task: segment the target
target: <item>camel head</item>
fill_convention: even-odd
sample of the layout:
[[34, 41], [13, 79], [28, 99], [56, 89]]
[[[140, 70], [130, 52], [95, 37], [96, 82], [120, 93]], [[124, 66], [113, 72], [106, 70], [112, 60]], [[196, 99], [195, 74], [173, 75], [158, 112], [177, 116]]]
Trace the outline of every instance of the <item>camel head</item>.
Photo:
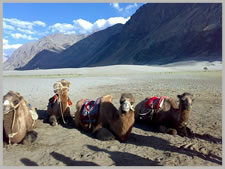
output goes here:
[[54, 91], [55, 93], [60, 94], [64, 93], [68, 93], [69, 89], [71, 83], [65, 80], [65, 79], [61, 79], [63, 80], [57, 82], [53, 85]]
[[120, 109], [122, 113], [125, 113], [131, 111], [129, 110], [134, 111], [134, 104], [135, 100], [132, 94], [130, 93], [123, 93], [122, 95], [121, 93], [120, 104]]
[[192, 104], [194, 100], [194, 96], [191, 94], [186, 92], [181, 95], [177, 95], [177, 98], [178, 96], [180, 103], [180, 107], [181, 105], [183, 109], [187, 110], [191, 110], [192, 108]]
[[12, 91], [9, 91], [3, 98], [3, 113], [6, 114], [13, 110], [16, 110], [14, 109], [18, 108], [20, 102], [23, 98], [24, 97], [19, 94], [21, 93], [16, 93]]

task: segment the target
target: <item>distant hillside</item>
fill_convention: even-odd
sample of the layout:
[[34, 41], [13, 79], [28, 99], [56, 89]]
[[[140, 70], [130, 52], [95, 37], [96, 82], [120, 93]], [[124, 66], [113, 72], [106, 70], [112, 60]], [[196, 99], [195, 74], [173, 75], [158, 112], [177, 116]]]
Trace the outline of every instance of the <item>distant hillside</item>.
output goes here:
[[78, 67], [92, 59], [92, 55], [102, 50], [102, 48], [108, 40], [111, 37], [120, 32], [121, 32], [123, 24], [117, 24], [113, 26], [101, 31], [94, 33], [86, 38], [83, 39], [78, 42], [60, 53], [52, 52], [54, 51], [44, 50], [33, 57], [33, 58], [27, 65], [20, 69], [26, 70], [24, 69], [34, 69], [41, 68], [39, 69], [59, 68]]
[[81, 67], [110, 65], [121, 64], [134, 64], [139, 65], [166, 64], [174, 62], [188, 60], [211, 61], [222, 60], [222, 3], [152, 3], [150, 4], [146, 4], [139, 8], [129, 21], [124, 25], [119, 24], [93, 34], [73, 45], [65, 50], [58, 52], [47, 50], [43, 50], [35, 55], [26, 66], [22, 67], [22, 69], [34, 69], [39, 68], [43, 69], [56, 68]]
[[43, 51], [43, 50], [47, 50], [56, 53], [58, 53], [66, 49], [78, 41], [86, 37], [86, 35], [70, 35], [61, 33], [57, 33], [55, 34], [49, 35], [42, 38], [40, 40], [31, 42], [24, 45], [17, 49], [7, 61], [5, 62], [3, 67], [5, 71], [6, 70], [17, 69], [22, 67], [26, 65], [35, 55]]

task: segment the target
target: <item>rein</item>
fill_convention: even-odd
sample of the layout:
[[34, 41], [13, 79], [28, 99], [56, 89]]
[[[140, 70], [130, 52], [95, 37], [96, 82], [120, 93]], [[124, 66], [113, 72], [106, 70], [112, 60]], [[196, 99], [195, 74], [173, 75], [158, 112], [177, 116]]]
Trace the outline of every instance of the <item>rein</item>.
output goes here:
[[[54, 89], [55, 93], [57, 93], [59, 95], [59, 99], [60, 111], [62, 119], [64, 124], [66, 124], [63, 113], [62, 108], [62, 104], [61, 99], [62, 91], [63, 89], [67, 89], [70, 87], [64, 86], [59, 82], [58, 82], [56, 83], [55, 83], [53, 87], [55, 90]], [[57, 92], [58, 89], [59, 92]]]

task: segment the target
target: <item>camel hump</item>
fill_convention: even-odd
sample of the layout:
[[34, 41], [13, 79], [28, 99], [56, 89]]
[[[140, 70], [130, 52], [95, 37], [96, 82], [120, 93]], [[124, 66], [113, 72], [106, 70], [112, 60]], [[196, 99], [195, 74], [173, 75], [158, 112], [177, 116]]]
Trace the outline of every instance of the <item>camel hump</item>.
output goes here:
[[174, 109], [178, 109], [178, 105], [175, 99], [171, 97], [169, 97], [165, 99], [165, 103], [169, 103], [172, 108]]
[[106, 96], [102, 96], [101, 99], [101, 103], [106, 102], [112, 102], [113, 98], [111, 95], [104, 95]]

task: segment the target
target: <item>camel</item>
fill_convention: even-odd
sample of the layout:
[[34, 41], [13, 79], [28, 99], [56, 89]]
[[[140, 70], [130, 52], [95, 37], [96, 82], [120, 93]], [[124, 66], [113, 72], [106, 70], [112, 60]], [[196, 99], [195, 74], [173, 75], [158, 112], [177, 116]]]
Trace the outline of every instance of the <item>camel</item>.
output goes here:
[[53, 86], [55, 95], [49, 99], [49, 102], [47, 107], [48, 117], [49, 122], [52, 126], [56, 126], [60, 120], [64, 123], [62, 124], [66, 124], [66, 121], [64, 120], [68, 120], [67, 121], [72, 119], [70, 112], [71, 112], [71, 107], [72, 103], [68, 95], [69, 88], [71, 83], [65, 80], [66, 79], [61, 79], [63, 80], [56, 82]]
[[21, 143], [23, 144], [28, 143], [32, 143], [36, 140], [37, 136], [37, 132], [33, 131], [34, 128], [36, 128], [36, 120], [38, 119], [38, 115], [35, 109], [29, 104], [28, 103], [21, 94], [17, 92], [10, 91], [5, 95], [3, 97], [3, 140], [4, 144], [8, 144]]
[[174, 135], [178, 134], [182, 136], [187, 136], [192, 134], [190, 129], [187, 126], [190, 116], [192, 109], [192, 104], [194, 100], [194, 98], [192, 94], [186, 92], [181, 95], [176, 95], [179, 99], [179, 105], [177, 104], [175, 99], [171, 97], [159, 97], [161, 98], [153, 97], [148, 97], [143, 100], [136, 105], [135, 110], [135, 117], [137, 120], [141, 120], [146, 122], [159, 130], [160, 132], [167, 133]]
[[[122, 142], [125, 142], [128, 138], [130, 134], [135, 121], [134, 107], [133, 105], [135, 100], [131, 93], [122, 93], [120, 100], [120, 106], [118, 110], [112, 103], [113, 97], [110, 95], [106, 95], [99, 98], [95, 101], [88, 99], [82, 99], [77, 102], [76, 107], [77, 111], [76, 111], [74, 120], [75, 124], [75, 127], [79, 128], [80, 127], [87, 131], [91, 131], [97, 139], [102, 140], [110, 140], [116, 138]], [[88, 109], [93, 109], [90, 112], [86, 111]]]

